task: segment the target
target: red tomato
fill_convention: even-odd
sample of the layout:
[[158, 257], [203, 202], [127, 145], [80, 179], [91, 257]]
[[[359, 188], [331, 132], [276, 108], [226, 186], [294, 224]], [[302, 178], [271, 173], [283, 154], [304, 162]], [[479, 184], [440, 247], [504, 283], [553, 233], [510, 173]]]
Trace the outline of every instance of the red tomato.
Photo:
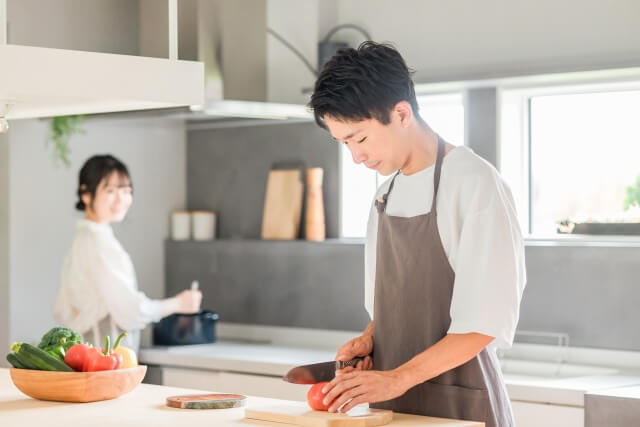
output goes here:
[[322, 401], [326, 395], [322, 392], [322, 388], [329, 382], [321, 382], [313, 385], [309, 390], [307, 394], [307, 401], [310, 407], [315, 410], [327, 411], [330, 405], [324, 405]]

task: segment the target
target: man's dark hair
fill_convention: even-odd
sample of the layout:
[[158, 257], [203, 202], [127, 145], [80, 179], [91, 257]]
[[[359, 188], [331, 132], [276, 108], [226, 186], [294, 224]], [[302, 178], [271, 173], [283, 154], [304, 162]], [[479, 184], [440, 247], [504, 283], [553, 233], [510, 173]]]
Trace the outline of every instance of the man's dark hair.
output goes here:
[[399, 53], [392, 45], [366, 41], [356, 49], [350, 48], [340, 50], [324, 66], [316, 82], [309, 106], [313, 110], [316, 123], [326, 129], [323, 118], [327, 116], [340, 120], [358, 121], [374, 118], [383, 124], [389, 124], [391, 110], [399, 101], [407, 101], [411, 106], [414, 114], [418, 116], [418, 107], [413, 82], [411, 78], [412, 73]]

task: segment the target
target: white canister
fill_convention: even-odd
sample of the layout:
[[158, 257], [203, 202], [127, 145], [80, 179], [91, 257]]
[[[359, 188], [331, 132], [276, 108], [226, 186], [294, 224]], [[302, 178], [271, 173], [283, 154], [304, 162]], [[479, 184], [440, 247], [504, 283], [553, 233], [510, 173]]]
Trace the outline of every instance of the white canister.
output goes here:
[[171, 238], [174, 240], [189, 240], [191, 233], [191, 214], [186, 211], [175, 211], [171, 213]]
[[194, 240], [211, 240], [215, 238], [215, 230], [216, 216], [215, 212], [209, 211], [192, 211], [192, 236]]

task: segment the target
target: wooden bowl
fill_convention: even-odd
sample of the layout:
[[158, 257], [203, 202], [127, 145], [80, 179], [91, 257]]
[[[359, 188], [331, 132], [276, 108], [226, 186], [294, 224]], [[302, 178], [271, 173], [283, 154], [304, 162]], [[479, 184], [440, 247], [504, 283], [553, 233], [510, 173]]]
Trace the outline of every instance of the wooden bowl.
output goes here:
[[113, 399], [131, 391], [141, 382], [145, 375], [147, 368], [144, 364], [134, 368], [93, 372], [60, 372], [10, 368], [10, 375], [13, 382], [20, 391], [33, 398], [43, 400], [69, 402], [89, 402]]

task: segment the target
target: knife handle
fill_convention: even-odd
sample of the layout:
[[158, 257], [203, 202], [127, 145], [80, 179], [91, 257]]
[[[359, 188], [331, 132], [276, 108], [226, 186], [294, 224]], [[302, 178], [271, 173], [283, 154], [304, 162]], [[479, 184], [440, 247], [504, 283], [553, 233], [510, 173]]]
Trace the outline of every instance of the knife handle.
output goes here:
[[349, 366], [351, 366], [355, 367], [358, 362], [364, 360], [364, 358], [362, 357], [356, 357], [352, 359], [352, 360], [344, 362], [345, 361], [336, 361], [336, 370], [340, 370], [345, 368]]

